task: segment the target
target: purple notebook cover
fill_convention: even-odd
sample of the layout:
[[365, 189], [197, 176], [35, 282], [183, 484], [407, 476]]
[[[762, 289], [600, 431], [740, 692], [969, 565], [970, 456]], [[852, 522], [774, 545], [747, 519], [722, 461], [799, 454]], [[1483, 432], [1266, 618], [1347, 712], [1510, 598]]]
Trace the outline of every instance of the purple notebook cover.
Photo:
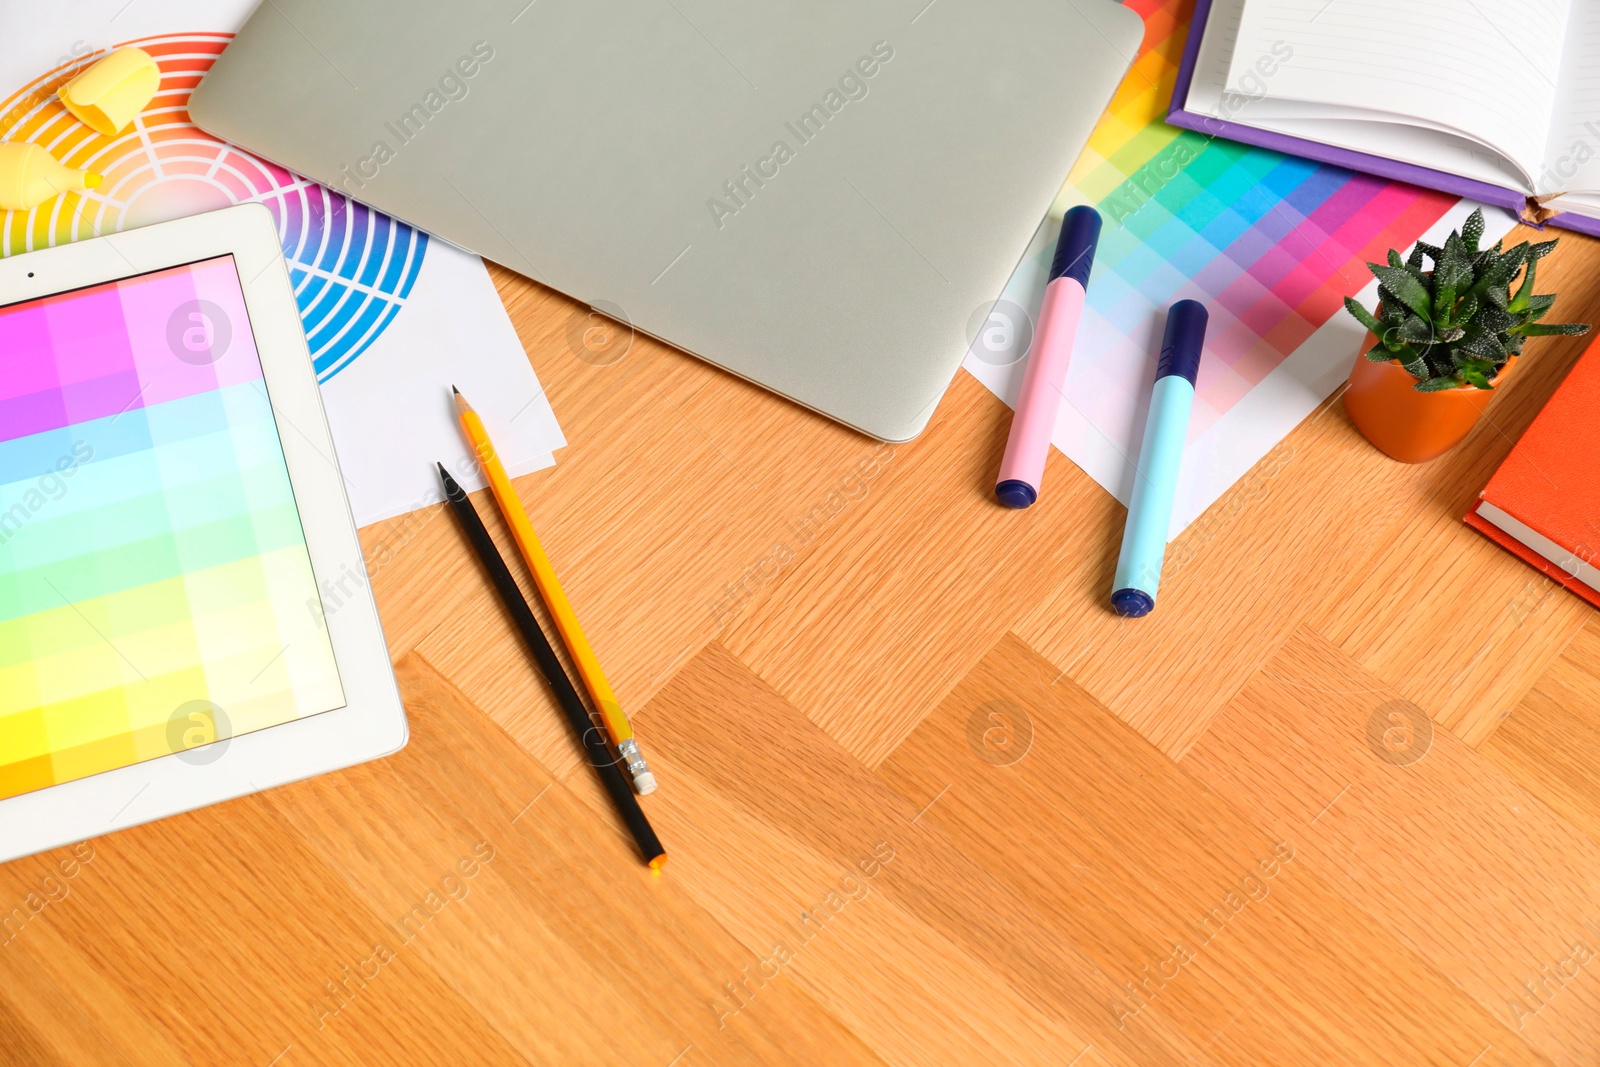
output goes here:
[[[1205, 134], [1456, 195], [1503, 208], [1519, 218], [1526, 205], [1526, 197], [1520, 191], [1374, 155], [1362, 153], [1280, 133], [1262, 130], [1185, 109], [1211, 0], [1196, 0], [1167, 121], [1173, 125]], [[1600, 237], [1600, 221], [1569, 212], [1555, 215], [1544, 224]]]

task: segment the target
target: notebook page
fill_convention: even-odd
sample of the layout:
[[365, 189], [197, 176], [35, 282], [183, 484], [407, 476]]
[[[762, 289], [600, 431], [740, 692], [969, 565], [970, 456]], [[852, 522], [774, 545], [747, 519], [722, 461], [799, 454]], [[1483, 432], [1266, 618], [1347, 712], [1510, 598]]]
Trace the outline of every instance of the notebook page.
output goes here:
[[1270, 102], [1264, 102], [1254, 110], [1247, 106], [1240, 111], [1242, 122], [1263, 129], [1389, 159], [1399, 160], [1501, 187], [1525, 188], [1524, 179], [1500, 153], [1460, 135], [1373, 118], [1359, 120], [1292, 117], [1283, 119], [1270, 114]]
[[[1353, 113], [1352, 109], [1318, 109], [1314, 118], [1307, 105], [1265, 98], [1259, 89], [1251, 95], [1224, 91], [1246, 0], [1213, 0], [1203, 29], [1185, 109], [1193, 114], [1413, 163], [1501, 186], [1518, 186], [1524, 182], [1516, 168], [1499, 153], [1458, 135], [1389, 121], [1372, 121], [1366, 112]], [[1284, 62], [1293, 62], [1280, 56], [1256, 59], [1255, 70], [1263, 83], [1273, 79]], [[1213, 125], [1200, 132], [1218, 132]]]
[[1246, 0], [1213, 0], [1203, 26], [1189, 91], [1184, 103], [1185, 110], [1218, 119], [1252, 124], [1246, 113], [1252, 106], [1263, 103], [1261, 96], [1227, 92], [1225, 88], [1244, 7]]
[[[1242, 18], [1245, 0], [1212, 0], [1202, 31], [1201, 45], [1197, 53], [1189, 100], [1186, 105], [1192, 110], [1207, 112], [1219, 101], [1222, 89], [1226, 84]], [[1205, 99], [1196, 99], [1196, 90], [1205, 93]]]
[[1415, 118], [1428, 127], [1455, 130], [1501, 152], [1524, 173], [1529, 188], [1541, 168], [1555, 106], [1562, 45], [1573, 0], [1520, 0], [1515, 6], [1482, 0], [1247, 0], [1229, 72], [1228, 90], [1245, 92], [1257, 57], [1277, 49], [1293, 53], [1262, 89], [1270, 100], [1309, 102], [1384, 115]]
[[1541, 170], [1535, 188], [1541, 194], [1570, 191], [1600, 193], [1600, 0], [1576, 0], [1567, 33], [1554, 117]]

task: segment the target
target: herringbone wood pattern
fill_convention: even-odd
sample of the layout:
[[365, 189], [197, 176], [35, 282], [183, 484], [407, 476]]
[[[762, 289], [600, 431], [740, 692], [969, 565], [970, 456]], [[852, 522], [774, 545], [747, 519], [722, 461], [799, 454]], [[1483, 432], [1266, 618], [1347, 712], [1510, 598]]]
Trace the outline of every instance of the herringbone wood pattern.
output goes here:
[[[1174, 544], [1157, 614], [1124, 622], [1104, 608], [1124, 511], [1058, 455], [1040, 505], [1016, 515], [989, 502], [1008, 411], [963, 373], [918, 442], [892, 447], [863, 439], [640, 336], [620, 361], [597, 367], [568, 346], [574, 304], [499, 270], [500, 288], [571, 441], [555, 469], [519, 480], [520, 489], [663, 782], [647, 805], [673, 860], [655, 875], [642, 868], [450, 519], [438, 508], [367, 529], [363, 538], [414, 733], [400, 756], [0, 868], [0, 904], [10, 915], [0, 956], [0, 1032], [6, 1064], [598, 1063], [667, 1064], [1596, 1064], [1600, 1047], [1600, 617], [1462, 525], [1459, 517], [1581, 350], [1582, 341], [1546, 341], [1495, 399], [1483, 424], [1455, 454], [1420, 468], [1393, 464], [1360, 440], [1334, 400], [1309, 419]], [[1600, 243], [1569, 236], [1541, 280], [1562, 294], [1558, 318], [1600, 321]]]

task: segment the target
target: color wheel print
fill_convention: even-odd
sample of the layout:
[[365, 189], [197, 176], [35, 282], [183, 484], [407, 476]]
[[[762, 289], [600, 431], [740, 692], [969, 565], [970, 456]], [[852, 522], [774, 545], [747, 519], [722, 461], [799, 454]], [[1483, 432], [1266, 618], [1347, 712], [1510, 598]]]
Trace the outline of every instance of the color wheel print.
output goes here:
[[206, 134], [188, 121], [187, 97], [229, 41], [231, 34], [160, 35], [130, 42], [155, 57], [164, 75], [156, 98], [127, 131], [115, 138], [103, 137], [74, 120], [53, 94], [58, 87], [101, 54], [86, 55], [41, 77], [0, 104], [0, 140], [39, 143], [65, 165], [102, 174], [106, 181], [97, 190], [66, 193], [29, 211], [0, 212], [0, 257], [244, 202], [265, 203], [276, 220], [319, 381], [326, 382], [360, 356], [394, 319], [412, 290], [426, 253], [427, 235], [282, 168], [260, 160]]

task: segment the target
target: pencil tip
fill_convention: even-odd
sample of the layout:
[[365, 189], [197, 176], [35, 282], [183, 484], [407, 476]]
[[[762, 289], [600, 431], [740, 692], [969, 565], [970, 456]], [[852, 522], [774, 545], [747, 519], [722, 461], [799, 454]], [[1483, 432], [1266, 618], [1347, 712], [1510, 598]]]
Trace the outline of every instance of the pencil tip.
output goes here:
[[452, 393], [458, 396], [461, 395], [459, 389], [454, 385], [452, 385]]
[[453, 499], [462, 492], [458, 483], [442, 463], [436, 463], [437, 467], [447, 499]]

